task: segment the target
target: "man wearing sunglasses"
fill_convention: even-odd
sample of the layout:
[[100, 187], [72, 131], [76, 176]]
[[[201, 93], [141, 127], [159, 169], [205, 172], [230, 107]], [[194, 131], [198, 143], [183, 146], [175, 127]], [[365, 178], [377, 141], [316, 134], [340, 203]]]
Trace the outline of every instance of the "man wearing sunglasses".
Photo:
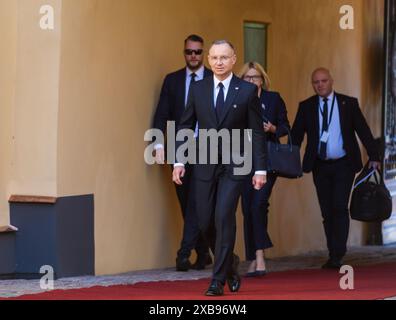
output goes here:
[[[167, 121], [175, 121], [176, 128], [179, 123], [186, 106], [188, 93], [191, 83], [201, 80], [206, 77], [212, 76], [212, 72], [203, 66], [203, 53], [204, 41], [200, 36], [192, 34], [186, 38], [184, 44], [184, 57], [186, 66], [178, 71], [168, 74], [165, 78], [162, 88], [158, 105], [155, 114], [153, 127], [160, 130], [165, 134], [167, 126]], [[187, 271], [191, 268], [201, 270], [207, 265], [212, 263], [207, 244], [204, 240], [199, 229], [198, 223], [194, 209], [194, 200], [191, 196], [191, 179], [192, 167], [186, 165], [186, 170], [183, 180], [183, 185], [175, 185], [178, 198], [184, 221], [183, 235], [180, 248], [177, 253], [176, 266], [176, 271]], [[155, 154], [157, 163], [165, 163], [165, 149], [163, 145], [159, 144], [155, 146]], [[192, 266], [189, 260], [191, 252], [195, 248], [198, 257], [196, 261]]]

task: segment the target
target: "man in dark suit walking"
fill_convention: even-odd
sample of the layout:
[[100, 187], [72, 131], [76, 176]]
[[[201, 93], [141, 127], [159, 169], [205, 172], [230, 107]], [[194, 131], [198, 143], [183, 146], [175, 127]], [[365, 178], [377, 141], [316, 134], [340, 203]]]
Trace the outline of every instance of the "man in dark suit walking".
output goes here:
[[293, 143], [300, 146], [306, 132], [307, 136], [307, 144], [303, 161], [303, 172], [312, 172], [321, 210], [329, 255], [329, 259], [321, 268], [339, 269], [342, 265], [342, 259], [346, 253], [350, 221], [349, 217], [348, 202], [355, 174], [361, 170], [362, 166], [361, 154], [355, 133], [358, 135], [367, 151], [370, 161], [370, 166], [376, 168], [380, 166], [378, 150], [370, 129], [359, 107], [358, 99], [340, 94], [333, 91], [333, 80], [329, 71], [324, 68], [317, 68], [312, 75], [312, 84], [316, 95], [300, 103], [292, 131]]
[[[194, 35], [189, 35], [184, 42], [184, 55], [186, 67], [167, 75], [163, 84], [158, 105], [155, 114], [153, 127], [160, 130], [165, 134], [168, 121], [175, 121], [176, 126], [179, 124], [181, 116], [185, 109], [188, 94], [191, 84], [204, 78], [212, 75], [212, 72], [203, 66], [204, 41], [200, 36]], [[204, 269], [206, 265], [212, 263], [207, 244], [199, 230], [194, 204], [194, 200], [191, 196], [191, 176], [192, 170], [191, 166], [186, 166], [186, 172], [183, 178], [183, 184], [175, 186], [184, 221], [183, 235], [180, 248], [177, 253], [176, 266], [176, 271], [187, 271], [191, 268], [199, 270]], [[163, 144], [156, 144], [155, 149], [156, 163], [164, 163], [165, 159], [165, 152]], [[198, 257], [196, 261], [192, 266], [189, 260], [191, 252], [195, 248]]]
[[[233, 75], [232, 70], [236, 61], [236, 57], [233, 46], [227, 41], [221, 40], [213, 43], [210, 49], [208, 59], [214, 75], [194, 84], [190, 91], [187, 108], [181, 119], [178, 129], [194, 129], [197, 122], [200, 130], [199, 144], [197, 150], [201, 161], [194, 165], [193, 178], [198, 217], [200, 226], [210, 241], [211, 248], [215, 253], [212, 281], [206, 293], [209, 297], [223, 295], [223, 287], [226, 281], [231, 292], [237, 292], [240, 287], [240, 278], [238, 272], [239, 258], [233, 253], [236, 234], [236, 220], [235, 213], [244, 182], [252, 170], [248, 170], [243, 176], [235, 170], [238, 165], [233, 156], [230, 162], [222, 161], [229, 157], [222, 148], [229, 146], [223, 139], [215, 148], [211, 143], [210, 148], [202, 147], [201, 135], [205, 130], [224, 131], [229, 132], [233, 129], [242, 137], [245, 133], [245, 129], [252, 129], [252, 159], [255, 173], [251, 181], [256, 189], [262, 188], [266, 181], [266, 165], [265, 134], [262, 128], [261, 111], [256, 86], [240, 79]], [[186, 173], [183, 164], [179, 163], [174, 165], [173, 181], [179, 185], [183, 183], [181, 177]], [[237, 152], [239, 156], [243, 155], [247, 149], [242, 142], [232, 141], [233, 146], [232, 153]], [[218, 156], [218, 162], [206, 162], [205, 160], [212, 159], [213, 155]], [[206, 152], [207, 157], [202, 162], [201, 155]], [[180, 147], [181, 143], [176, 142], [176, 147]], [[236, 143], [238, 148], [234, 149]]]

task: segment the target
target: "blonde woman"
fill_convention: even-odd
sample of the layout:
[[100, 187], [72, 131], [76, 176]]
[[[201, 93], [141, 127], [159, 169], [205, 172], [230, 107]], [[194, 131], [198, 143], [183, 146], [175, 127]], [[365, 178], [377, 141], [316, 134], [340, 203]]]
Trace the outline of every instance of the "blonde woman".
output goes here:
[[[249, 180], [245, 185], [242, 196], [242, 206], [244, 218], [244, 231], [246, 258], [250, 263], [246, 276], [250, 277], [263, 276], [267, 273], [264, 256], [264, 250], [273, 246], [267, 230], [268, 220], [269, 197], [276, 180], [276, 175], [271, 173], [267, 173], [267, 182], [261, 190], [255, 190]], [[256, 62], [249, 62], [244, 65], [239, 75], [244, 80], [255, 84], [258, 88], [258, 94], [262, 108], [263, 129], [267, 134], [267, 141], [278, 141], [280, 137], [285, 136], [290, 128], [285, 104], [279, 93], [269, 91], [270, 84], [270, 80], [268, 76], [261, 65]]]

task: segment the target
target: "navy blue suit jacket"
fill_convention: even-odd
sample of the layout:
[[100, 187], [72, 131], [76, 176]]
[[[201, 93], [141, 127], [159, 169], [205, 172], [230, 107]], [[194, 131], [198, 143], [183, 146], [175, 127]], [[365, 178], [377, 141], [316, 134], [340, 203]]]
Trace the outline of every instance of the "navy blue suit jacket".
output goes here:
[[[233, 76], [227, 95], [223, 112], [219, 119], [217, 119], [214, 104], [214, 81], [213, 77], [209, 77], [197, 82], [191, 87], [188, 99], [187, 107], [181, 119], [178, 130], [185, 129], [189, 129], [194, 130], [197, 122], [200, 129], [215, 129], [219, 131], [223, 129], [229, 130], [236, 129], [240, 129], [239, 150], [240, 154], [244, 154], [244, 129], [252, 129], [252, 153], [253, 166], [255, 170], [266, 170], [266, 136], [263, 128], [261, 116], [261, 110], [257, 93], [257, 86]], [[210, 181], [214, 176], [217, 164], [196, 164], [194, 167], [196, 179]], [[227, 171], [232, 178], [244, 180], [245, 176], [235, 176], [232, 169], [243, 165], [234, 163], [231, 157], [231, 164], [225, 165]], [[197, 154], [203, 153], [203, 148], [197, 142]], [[209, 162], [211, 151], [208, 144], [206, 152], [208, 156], [207, 161]], [[222, 151], [221, 144], [219, 144], [218, 152], [220, 157], [222, 157]], [[183, 142], [180, 141], [176, 141], [176, 151]]]
[[282, 98], [278, 92], [268, 91], [263, 90], [260, 97], [260, 101], [262, 108], [263, 121], [269, 121], [277, 127], [275, 134], [271, 133], [267, 133], [267, 140], [270, 140], [274, 142], [278, 142], [280, 137], [282, 137], [288, 134], [288, 130], [290, 130], [290, 125], [287, 116], [287, 110], [284, 102]]
[[[180, 121], [182, 115], [185, 109], [185, 91], [186, 71], [186, 67], [175, 72], [169, 74], [165, 77], [162, 88], [159, 101], [154, 117], [153, 128], [160, 129], [164, 134], [167, 126], [167, 121], [175, 121], [177, 127]], [[212, 71], [206, 68], [204, 69], [204, 78], [213, 75]]]
[[[359, 145], [356, 136], [356, 132], [365, 147], [371, 161], [379, 161], [379, 155], [377, 146], [370, 129], [359, 107], [358, 99], [337, 93], [335, 93], [337, 100], [339, 109], [342, 139], [344, 144], [343, 147], [346, 152], [346, 156], [355, 172], [359, 172], [362, 167], [361, 155]], [[292, 131], [293, 143], [300, 146], [306, 133], [307, 141], [303, 162], [303, 168], [304, 172], [308, 172], [312, 171], [315, 162], [318, 156], [319, 134], [319, 110], [318, 112], [319, 97], [315, 95], [300, 103], [296, 117], [293, 126]]]

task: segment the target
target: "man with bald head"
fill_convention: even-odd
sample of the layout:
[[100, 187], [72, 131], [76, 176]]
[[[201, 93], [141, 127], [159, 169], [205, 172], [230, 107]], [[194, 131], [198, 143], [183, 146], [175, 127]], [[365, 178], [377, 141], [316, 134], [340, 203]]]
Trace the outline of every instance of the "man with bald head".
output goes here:
[[[178, 130], [187, 129], [193, 130], [198, 122], [199, 129], [232, 132], [234, 137], [235, 131], [244, 134], [244, 129], [251, 129], [252, 151], [252, 160], [255, 173], [252, 179], [253, 186], [257, 189], [261, 189], [266, 182], [266, 139], [262, 125], [260, 104], [257, 94], [257, 86], [242, 80], [235, 76], [232, 71], [236, 61], [236, 57], [233, 45], [225, 40], [214, 41], [209, 51], [208, 60], [214, 75], [198, 82], [194, 83], [190, 90], [186, 109], [181, 119]], [[236, 235], [236, 211], [238, 202], [245, 180], [249, 178], [250, 169], [244, 174], [239, 174], [237, 168], [241, 165], [226, 155], [222, 145], [228, 143], [221, 140], [216, 148], [196, 147], [199, 160], [204, 153], [208, 151], [206, 159], [212, 160], [213, 154], [218, 159], [218, 163], [209, 162], [205, 163], [200, 162], [193, 165], [193, 179], [196, 203], [196, 209], [200, 227], [209, 240], [211, 248], [215, 255], [211, 285], [206, 292], [206, 296], [218, 296], [223, 295], [223, 288], [226, 282], [230, 291], [235, 292], [239, 290], [241, 280], [238, 274], [238, 268], [239, 258], [233, 253]], [[182, 178], [185, 172], [184, 164], [178, 163], [174, 165], [173, 180], [178, 185], [182, 184]], [[246, 147], [242, 136], [236, 149], [233, 141], [233, 153], [240, 151], [238, 156], [245, 154]], [[176, 149], [182, 144], [177, 142]]]
[[325, 68], [317, 68], [312, 74], [312, 87], [317, 94], [300, 103], [292, 130], [293, 143], [301, 146], [305, 133], [307, 137], [307, 143], [303, 163], [303, 170], [307, 173], [312, 171], [314, 181], [321, 210], [329, 255], [329, 260], [321, 267], [328, 269], [339, 269], [342, 265], [342, 259], [346, 253], [349, 228], [349, 219], [348, 202], [355, 174], [362, 169], [361, 155], [355, 132], [367, 150], [371, 167], [380, 167], [378, 150], [374, 138], [360, 109], [356, 98], [337, 93], [333, 89], [333, 79], [329, 71]]

